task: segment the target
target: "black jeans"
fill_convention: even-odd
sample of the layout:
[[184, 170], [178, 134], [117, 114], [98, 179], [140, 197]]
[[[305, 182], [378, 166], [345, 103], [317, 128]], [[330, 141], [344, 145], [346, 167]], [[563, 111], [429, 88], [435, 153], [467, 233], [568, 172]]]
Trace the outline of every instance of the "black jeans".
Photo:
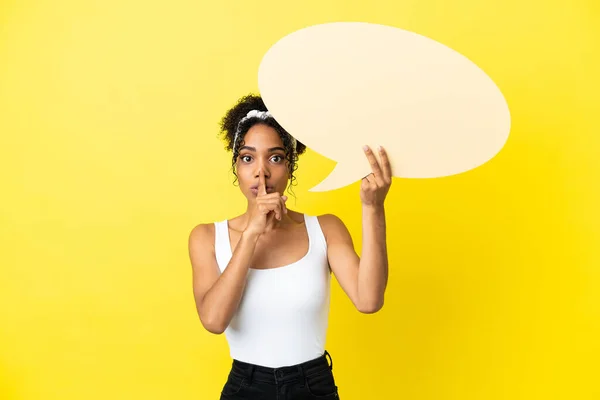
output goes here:
[[[242, 362], [234, 359], [226, 384], [223, 388], [220, 399], [225, 400], [312, 400], [316, 399], [327, 400], [339, 400], [338, 392], [333, 375], [333, 361], [330, 354], [326, 350], [321, 357], [300, 364], [278, 368], [271, 368]], [[327, 360], [328, 356], [331, 363], [330, 365]]]

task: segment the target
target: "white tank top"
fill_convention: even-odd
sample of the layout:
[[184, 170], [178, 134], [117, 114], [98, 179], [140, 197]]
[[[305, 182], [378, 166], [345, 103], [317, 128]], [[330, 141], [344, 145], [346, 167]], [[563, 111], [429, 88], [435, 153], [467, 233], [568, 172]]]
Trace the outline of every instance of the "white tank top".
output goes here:
[[[240, 361], [274, 368], [293, 365], [320, 357], [324, 353], [330, 301], [330, 286], [331, 278], [327, 256], [327, 245], [317, 217], [304, 215], [309, 241], [309, 249], [305, 256], [296, 262], [280, 267], [269, 269], [249, 269], [246, 286], [239, 306], [225, 332], [232, 358]], [[215, 247], [217, 262], [222, 273], [232, 257], [227, 220], [215, 223]]]

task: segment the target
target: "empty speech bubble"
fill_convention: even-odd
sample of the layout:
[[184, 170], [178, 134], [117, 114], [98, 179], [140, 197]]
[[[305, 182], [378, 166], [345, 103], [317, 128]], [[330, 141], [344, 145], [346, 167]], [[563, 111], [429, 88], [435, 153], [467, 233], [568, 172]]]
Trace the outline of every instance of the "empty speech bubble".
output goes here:
[[388, 152], [394, 176], [408, 178], [431, 178], [449, 176], [476, 168], [494, 157], [504, 146], [510, 132], [510, 112], [502, 93], [489, 76], [470, 60], [456, 51], [436, 41], [416, 33], [389, 26], [357, 22], [338, 22], [311, 26], [292, 33], [277, 41], [267, 52], [260, 63], [258, 77], [259, 90], [267, 107], [281, 125], [297, 139], [318, 153], [337, 161], [334, 171], [310, 191], [333, 190], [354, 183], [370, 173], [371, 169], [362, 149], [362, 145], [382, 145]]

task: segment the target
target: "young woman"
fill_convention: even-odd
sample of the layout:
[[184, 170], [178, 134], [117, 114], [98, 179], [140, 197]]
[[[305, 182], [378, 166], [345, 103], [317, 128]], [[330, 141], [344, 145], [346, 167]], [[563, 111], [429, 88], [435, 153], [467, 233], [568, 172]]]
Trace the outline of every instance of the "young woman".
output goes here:
[[385, 151], [381, 148], [381, 166], [368, 146], [363, 149], [374, 171], [362, 180], [360, 195], [362, 206], [363, 245], [361, 257], [356, 254], [350, 234], [342, 221], [333, 214], [317, 216], [304, 214], [287, 208], [284, 190], [293, 183], [298, 157], [307, 149], [282, 128], [270, 114], [259, 96], [249, 95], [241, 98], [235, 106], [227, 112], [221, 123], [222, 133], [232, 156], [233, 171], [248, 205], [245, 213], [229, 220], [197, 225], [190, 233], [189, 250], [193, 271], [193, 288], [198, 315], [205, 329], [215, 334], [225, 333], [233, 360], [232, 367], [221, 394], [221, 399], [263, 399], [267, 400], [338, 399], [338, 392], [332, 371], [334, 362], [325, 348], [329, 309], [331, 271], [357, 310], [363, 313], [376, 313], [383, 305], [388, 273], [384, 201], [391, 184], [391, 170]]

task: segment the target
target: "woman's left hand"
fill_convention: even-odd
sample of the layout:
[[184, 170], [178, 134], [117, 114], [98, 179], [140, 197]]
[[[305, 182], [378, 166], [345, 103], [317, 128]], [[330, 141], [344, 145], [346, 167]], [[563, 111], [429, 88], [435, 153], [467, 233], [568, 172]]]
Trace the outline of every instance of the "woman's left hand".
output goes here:
[[364, 146], [364, 151], [372, 169], [372, 173], [362, 179], [360, 196], [363, 205], [373, 207], [383, 207], [385, 199], [392, 183], [392, 174], [391, 167], [386, 151], [381, 147], [378, 149], [381, 161], [381, 166], [373, 152], [368, 146]]

